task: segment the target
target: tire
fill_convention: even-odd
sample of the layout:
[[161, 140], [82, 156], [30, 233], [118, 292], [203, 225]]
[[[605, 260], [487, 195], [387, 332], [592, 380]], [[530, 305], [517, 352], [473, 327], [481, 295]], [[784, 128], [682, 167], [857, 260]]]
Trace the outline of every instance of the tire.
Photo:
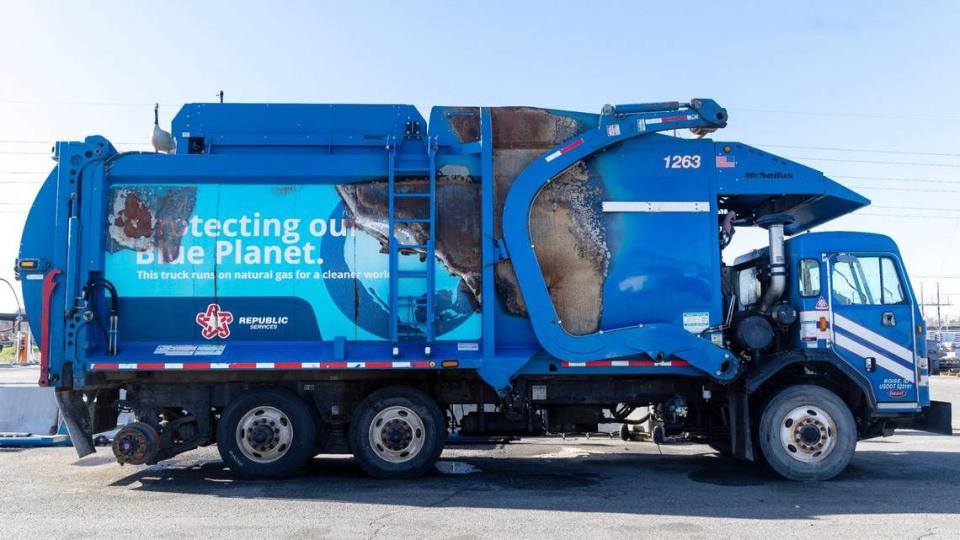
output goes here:
[[224, 462], [237, 474], [247, 479], [280, 478], [289, 477], [301, 469], [314, 455], [317, 428], [313, 413], [308, 405], [299, 397], [289, 390], [273, 387], [262, 387], [249, 390], [230, 402], [222, 413], [217, 430], [218, 449]]
[[419, 390], [404, 386], [394, 386], [377, 390], [366, 397], [358, 406], [352, 416], [348, 438], [351, 450], [357, 463], [363, 471], [373, 477], [383, 479], [412, 478], [421, 476], [432, 470], [443, 449], [446, 438], [446, 424], [443, 416], [435, 401]]
[[804, 482], [825, 481], [838, 475], [846, 468], [853, 456], [858, 438], [855, 420], [847, 405], [836, 394], [822, 387], [810, 385], [797, 385], [784, 388], [767, 403], [758, 426], [759, 447], [766, 463], [773, 471], [790, 480]]

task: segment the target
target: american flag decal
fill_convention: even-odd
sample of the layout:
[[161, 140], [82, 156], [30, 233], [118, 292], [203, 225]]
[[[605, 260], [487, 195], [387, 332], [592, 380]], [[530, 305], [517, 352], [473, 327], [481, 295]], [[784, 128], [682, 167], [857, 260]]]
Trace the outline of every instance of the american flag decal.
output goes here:
[[716, 158], [716, 168], [734, 168], [736, 165], [735, 159], [731, 156], [723, 155], [717, 155]]

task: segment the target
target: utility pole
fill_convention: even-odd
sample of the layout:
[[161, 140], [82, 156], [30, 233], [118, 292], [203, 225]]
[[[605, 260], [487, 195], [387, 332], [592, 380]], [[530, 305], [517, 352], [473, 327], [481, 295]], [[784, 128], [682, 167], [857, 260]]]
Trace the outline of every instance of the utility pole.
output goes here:
[[924, 322], [925, 325], [926, 323], [925, 306], [924, 283], [925, 282], [921, 281], [921, 315]]
[[942, 331], [941, 307], [939, 280], [936, 284], [937, 304], [938, 331]]

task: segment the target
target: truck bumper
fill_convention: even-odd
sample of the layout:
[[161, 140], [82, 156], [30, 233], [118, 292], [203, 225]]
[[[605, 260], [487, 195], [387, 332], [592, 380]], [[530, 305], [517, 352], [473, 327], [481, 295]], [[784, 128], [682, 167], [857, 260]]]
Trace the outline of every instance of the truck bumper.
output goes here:
[[910, 420], [908, 424], [900, 427], [908, 429], [912, 429], [940, 434], [949, 435], [953, 435], [952, 420], [952, 411], [951, 402], [931, 401], [930, 406], [923, 408], [921, 413]]

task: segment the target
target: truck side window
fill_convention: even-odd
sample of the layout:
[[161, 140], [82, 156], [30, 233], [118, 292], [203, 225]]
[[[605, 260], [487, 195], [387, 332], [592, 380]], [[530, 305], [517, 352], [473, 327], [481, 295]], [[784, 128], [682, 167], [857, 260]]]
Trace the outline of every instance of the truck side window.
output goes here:
[[904, 303], [905, 297], [901, 283], [893, 260], [888, 257], [857, 257], [850, 260], [837, 261], [833, 266], [832, 277], [833, 295], [837, 302], [842, 305], [866, 305], [899, 304]]
[[810, 297], [819, 295], [821, 291], [820, 262], [815, 259], [801, 259], [799, 267], [799, 289], [801, 297]]
[[881, 261], [882, 299], [882, 304], [900, 304], [905, 302], [905, 297], [901, 283], [893, 260], [885, 256]]

